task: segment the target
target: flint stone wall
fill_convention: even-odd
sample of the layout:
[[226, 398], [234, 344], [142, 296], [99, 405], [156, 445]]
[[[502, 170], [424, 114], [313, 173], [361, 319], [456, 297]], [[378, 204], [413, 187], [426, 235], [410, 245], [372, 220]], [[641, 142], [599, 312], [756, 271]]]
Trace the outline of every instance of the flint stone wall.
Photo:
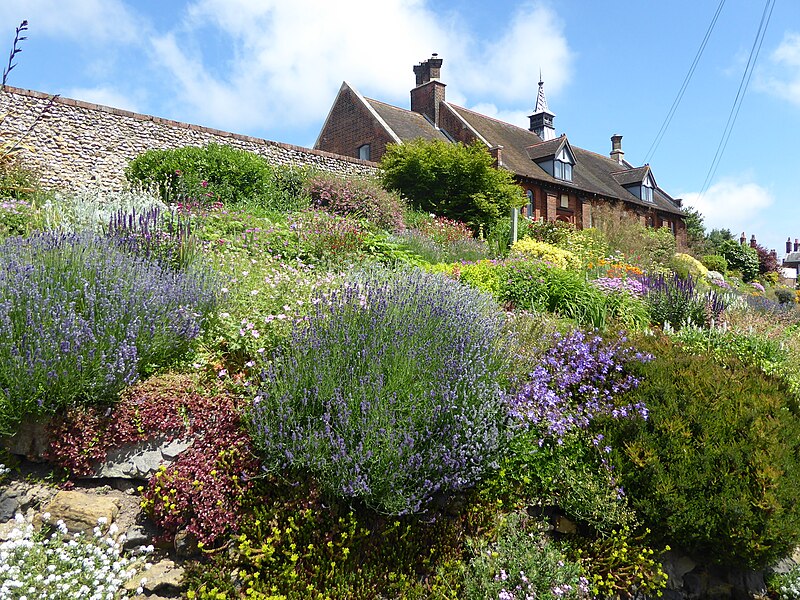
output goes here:
[[41, 92], [6, 86], [0, 89], [0, 115], [6, 115], [0, 124], [0, 141], [22, 142], [24, 160], [41, 172], [43, 186], [50, 188], [60, 188], [71, 191], [89, 188], [120, 191], [125, 186], [124, 169], [130, 160], [148, 149], [168, 149], [186, 146], [203, 146], [209, 143], [224, 144], [259, 154], [275, 165], [306, 166], [341, 175], [372, 175], [378, 171], [375, 163], [296, 146], [132, 112], [62, 97], [54, 98]]

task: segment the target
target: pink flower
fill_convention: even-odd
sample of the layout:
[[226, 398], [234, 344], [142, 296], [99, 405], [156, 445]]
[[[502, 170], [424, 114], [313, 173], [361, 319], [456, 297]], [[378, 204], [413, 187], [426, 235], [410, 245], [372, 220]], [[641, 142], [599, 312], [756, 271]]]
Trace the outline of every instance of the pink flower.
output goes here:
[[208, 186], [208, 182], [204, 180], [201, 182], [201, 186], [204, 188], [207, 188]]

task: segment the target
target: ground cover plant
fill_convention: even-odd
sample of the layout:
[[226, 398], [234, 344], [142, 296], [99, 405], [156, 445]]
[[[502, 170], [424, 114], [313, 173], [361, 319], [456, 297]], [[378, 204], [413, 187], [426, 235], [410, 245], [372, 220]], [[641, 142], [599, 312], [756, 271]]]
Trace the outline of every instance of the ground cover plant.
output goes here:
[[421, 270], [372, 270], [348, 279], [342, 287], [313, 299], [317, 310], [294, 329], [290, 344], [278, 354], [265, 372], [249, 416], [253, 436], [269, 470], [298, 469], [312, 475], [328, 493], [360, 500], [381, 512], [400, 514], [422, 512], [433, 499], [466, 489], [478, 481], [497, 458], [504, 441], [505, 417], [499, 380], [503, 360], [497, 351], [503, 320], [490, 296]]

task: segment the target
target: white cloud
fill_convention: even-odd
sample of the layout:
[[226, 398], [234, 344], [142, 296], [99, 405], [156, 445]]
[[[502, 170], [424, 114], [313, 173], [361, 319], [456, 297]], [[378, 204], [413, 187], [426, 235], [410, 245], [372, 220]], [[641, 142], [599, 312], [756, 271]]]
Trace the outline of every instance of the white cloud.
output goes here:
[[565, 87], [571, 77], [573, 56], [564, 34], [564, 27], [557, 14], [548, 6], [538, 1], [521, 5], [510, 17], [506, 32], [501, 39], [488, 42], [463, 68], [459, 65], [455, 70], [465, 80], [472, 91], [507, 103], [524, 104], [532, 109], [536, 100], [540, 70], [548, 93], [557, 94]]
[[[338, 2], [263, 0], [197, 0], [188, 6], [184, 22], [167, 34], [151, 37], [152, 61], [173, 76], [176, 105], [189, 106], [192, 120], [232, 130], [286, 126], [309, 126], [324, 118], [343, 79], [351, 82], [362, 94], [407, 108], [414, 80], [412, 66], [436, 51], [445, 60], [442, 75], [448, 99], [457, 103], [498, 102], [497, 114], [519, 114], [534, 107], [540, 65], [547, 81], [548, 92], [556, 92], [569, 79], [571, 56], [555, 13], [541, 3], [526, 4], [511, 15], [501, 38], [478, 47], [468, 42], [475, 37], [460, 20], [433, 11], [430, 0], [342, 0]], [[214, 64], [202, 57], [203, 35], [213, 32], [219, 40], [220, 31], [229, 51]]]
[[95, 87], [93, 88], [73, 88], [67, 91], [65, 95], [68, 97], [83, 101], [135, 112], [140, 112], [136, 101], [127, 94], [122, 93], [109, 87]]
[[16, 26], [25, 18], [29, 23], [29, 34], [65, 38], [81, 43], [109, 42], [117, 44], [135, 42], [142, 23], [125, 5], [121, 0], [3, 0], [0, 4], [0, 23]]
[[712, 185], [702, 197], [696, 192], [682, 194], [685, 205], [695, 208], [703, 215], [706, 229], [730, 229], [737, 237], [742, 231], [750, 235], [765, 230], [761, 215], [774, 204], [774, 199], [769, 190], [755, 183], [735, 178], [724, 178]]
[[800, 107], [800, 33], [794, 32], [786, 32], [780, 44], [770, 55], [768, 64], [758, 71], [756, 83], [758, 89], [774, 95]]

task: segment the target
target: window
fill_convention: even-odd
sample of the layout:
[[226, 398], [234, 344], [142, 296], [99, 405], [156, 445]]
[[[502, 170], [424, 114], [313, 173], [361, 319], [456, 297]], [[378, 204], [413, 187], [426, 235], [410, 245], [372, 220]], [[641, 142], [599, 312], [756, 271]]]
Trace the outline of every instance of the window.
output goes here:
[[370, 148], [370, 144], [364, 144], [358, 148], [358, 158], [362, 160], [370, 160], [370, 154], [371, 156]]
[[572, 181], [572, 165], [569, 163], [556, 160], [554, 163], [554, 177], [561, 180], [568, 181]]
[[566, 209], [570, 208], [569, 207], [569, 196], [565, 194], [562, 194], [560, 198], [560, 207]]
[[655, 183], [649, 173], [642, 182], [641, 191], [641, 200], [652, 203], [653, 201], [653, 190]]
[[568, 181], [572, 181], [572, 169], [574, 162], [572, 155], [568, 148], [564, 146], [555, 157], [554, 164], [554, 177], [561, 180]]
[[528, 202], [527, 201], [526, 216], [529, 218], [533, 218], [534, 210], [534, 201], [533, 194], [532, 190], [526, 190], [526, 194]]

